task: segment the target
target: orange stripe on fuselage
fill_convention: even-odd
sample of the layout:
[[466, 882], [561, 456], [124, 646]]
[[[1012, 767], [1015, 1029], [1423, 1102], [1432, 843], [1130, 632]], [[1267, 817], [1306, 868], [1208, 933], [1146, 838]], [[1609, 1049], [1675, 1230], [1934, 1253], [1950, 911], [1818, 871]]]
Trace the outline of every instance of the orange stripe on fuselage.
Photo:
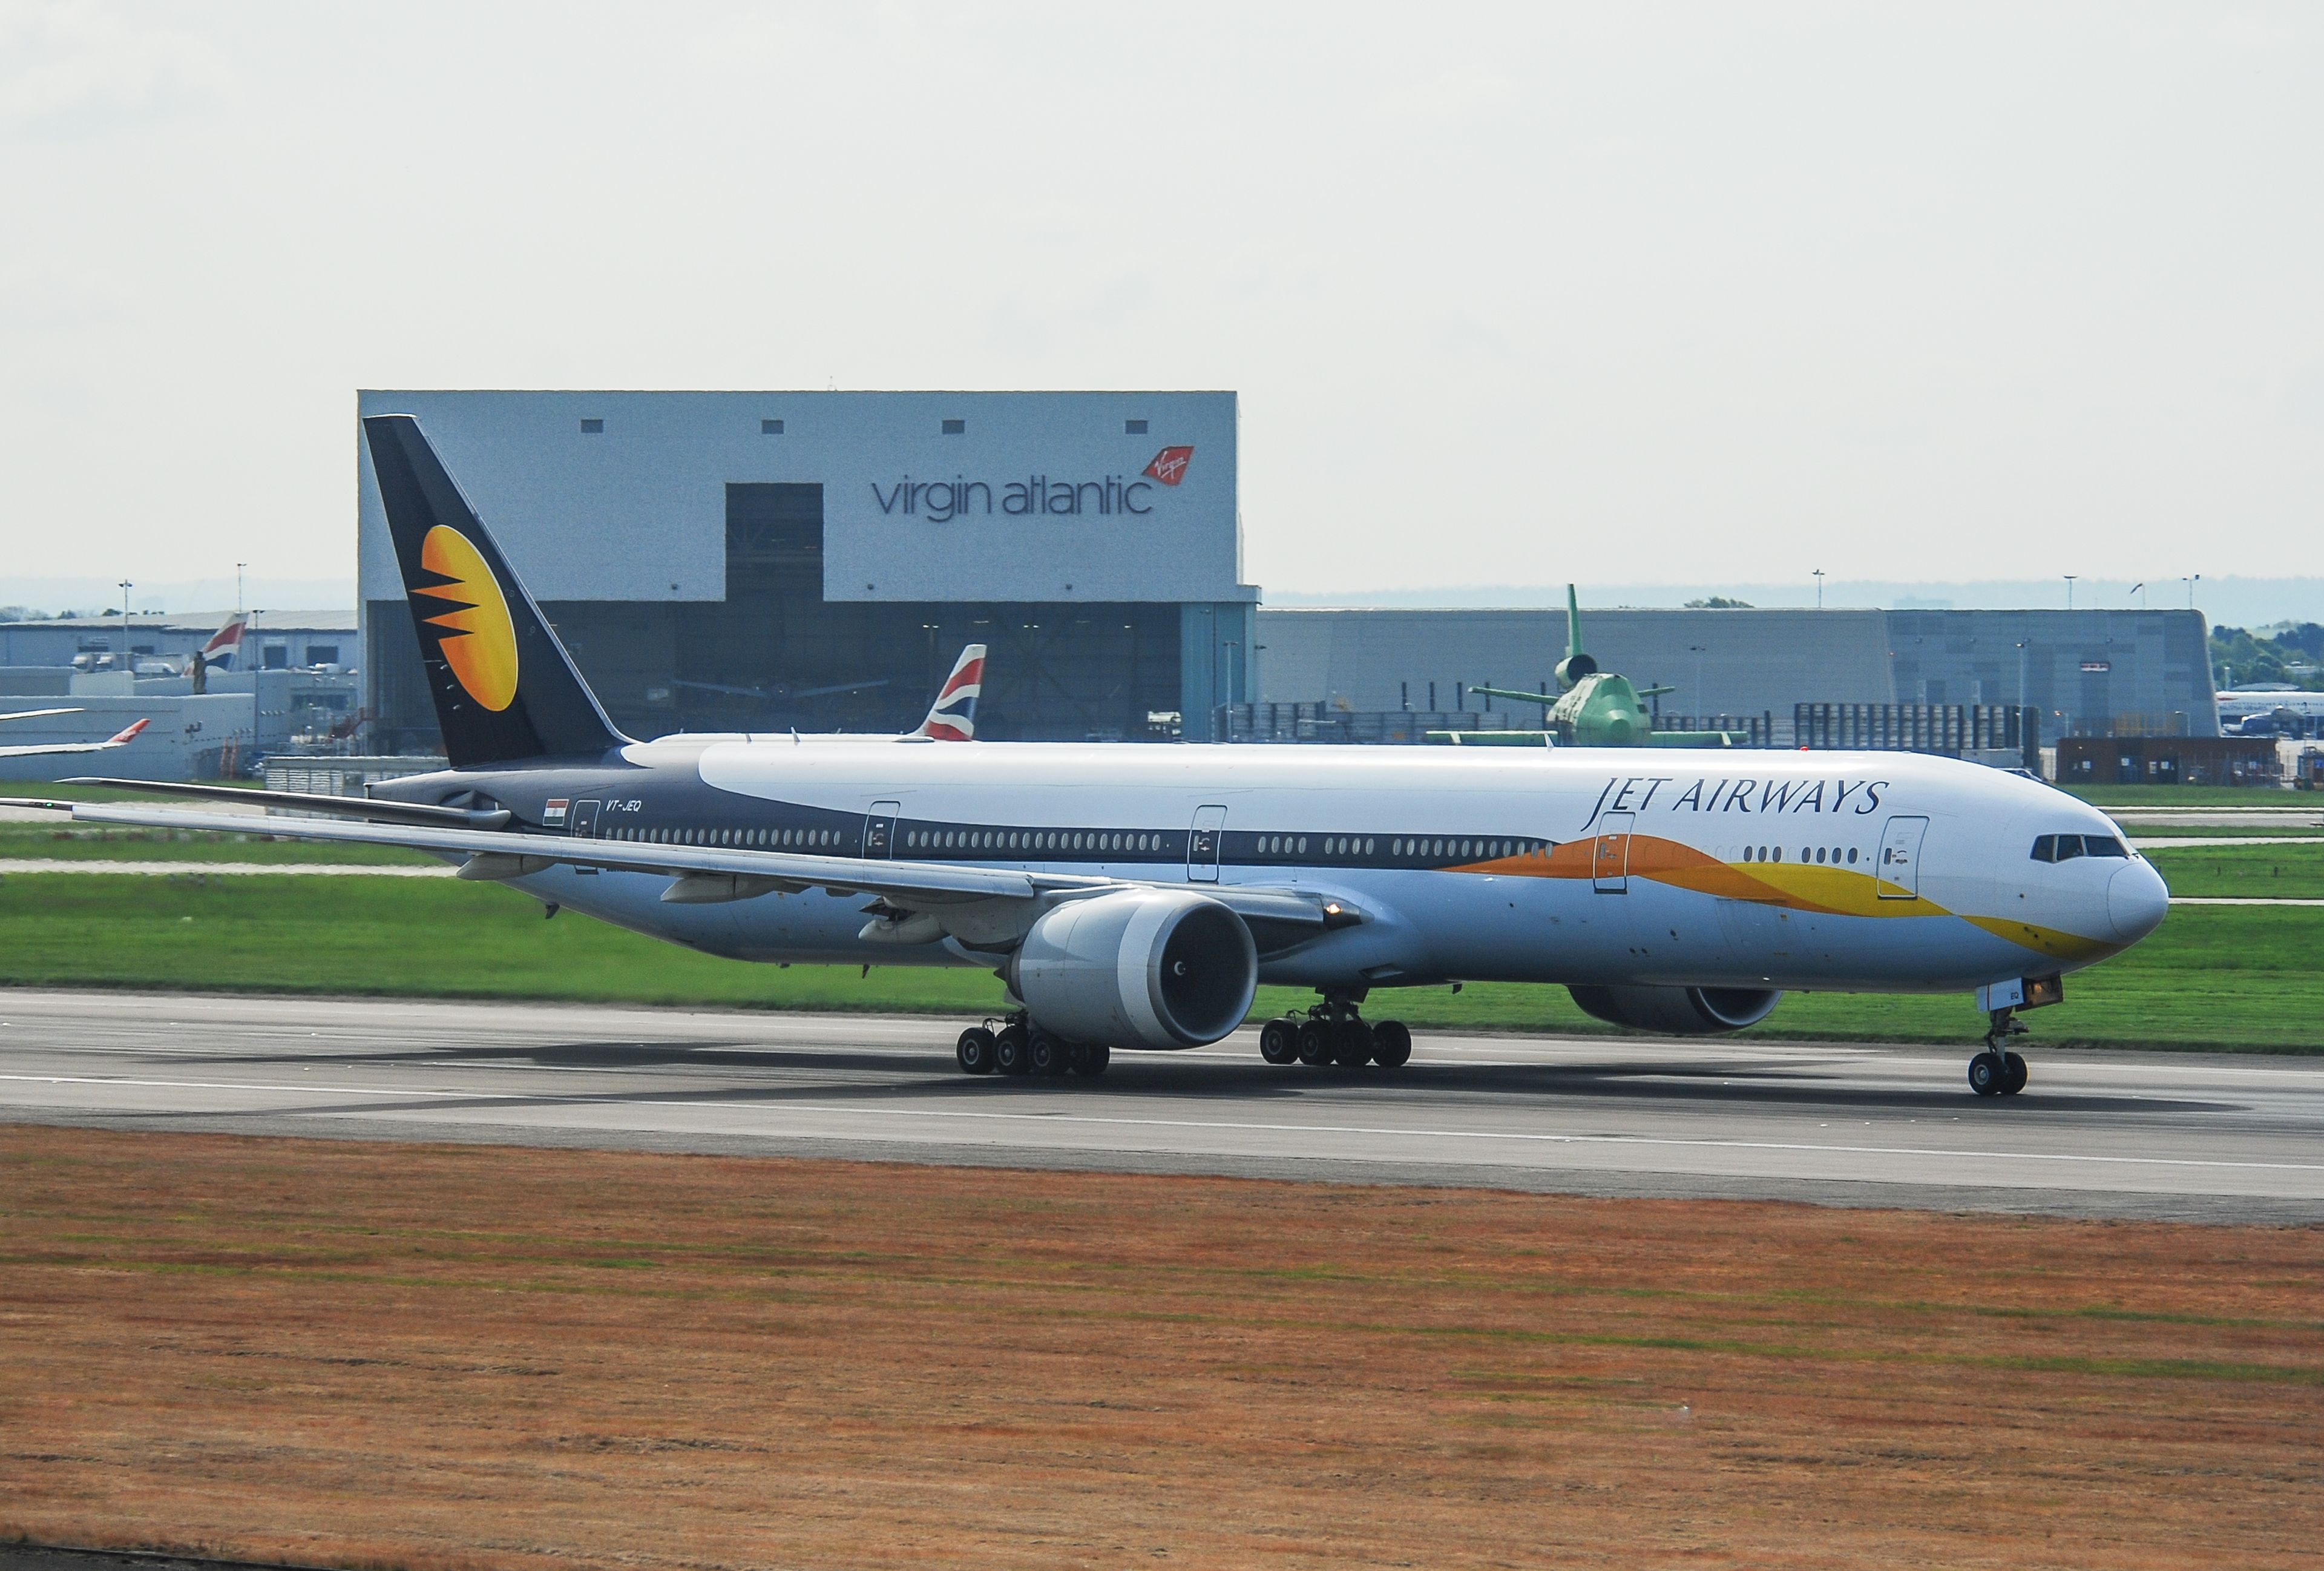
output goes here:
[[[1949, 914], [1921, 897], [1879, 899], [1871, 874], [1840, 867], [1775, 863], [1731, 864], [1682, 842], [1636, 833], [1628, 836], [1627, 873], [1709, 895], [1808, 912], [1869, 916]], [[1562, 843], [1546, 854], [1531, 853], [1459, 865], [1448, 871], [1571, 880], [1595, 880], [1599, 839], [1595, 838]]]
[[[1684, 844], [1655, 836], [1629, 835], [1626, 873], [1701, 893], [1807, 913], [1881, 918], [1957, 915], [1922, 896], [1880, 896], [1877, 878], [1869, 872], [1812, 864], [1727, 863]], [[1453, 866], [1445, 871], [1578, 881], [1595, 881], [1599, 837], [1559, 844], [1547, 853], [1530, 853]], [[2072, 961], [2089, 961], [2118, 951], [2123, 946], [2013, 919], [1964, 914], [1960, 918], [1992, 934], [2047, 956]]]

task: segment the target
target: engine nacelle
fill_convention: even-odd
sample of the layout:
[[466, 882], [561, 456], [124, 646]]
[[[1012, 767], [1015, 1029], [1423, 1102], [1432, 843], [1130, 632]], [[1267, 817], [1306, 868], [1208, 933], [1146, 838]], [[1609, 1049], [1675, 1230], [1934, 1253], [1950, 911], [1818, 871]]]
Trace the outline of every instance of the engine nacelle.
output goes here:
[[1592, 1017], [1615, 1024], [1663, 1034], [1689, 1036], [1719, 1034], [1744, 1029], [1766, 1018], [1783, 996], [1782, 990], [1637, 985], [1572, 986], [1568, 990], [1577, 1005]]
[[1241, 918], [1224, 905], [1191, 892], [1138, 890], [1065, 901], [1038, 917], [1005, 969], [1005, 978], [1039, 1027], [1070, 1040], [1167, 1050], [1201, 1046], [1222, 1040], [1243, 1021], [1254, 999], [1258, 966], [1254, 942]]

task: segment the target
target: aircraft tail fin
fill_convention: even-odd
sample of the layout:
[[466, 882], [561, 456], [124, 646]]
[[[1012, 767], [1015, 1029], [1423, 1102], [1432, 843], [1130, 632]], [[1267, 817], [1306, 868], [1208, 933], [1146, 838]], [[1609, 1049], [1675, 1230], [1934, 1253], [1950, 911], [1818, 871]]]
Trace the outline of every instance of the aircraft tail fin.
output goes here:
[[366, 416], [363, 425], [449, 762], [454, 767], [514, 762], [539, 758], [599, 755], [629, 741], [612, 724], [493, 539], [410, 415]]
[[205, 664], [212, 670], [234, 670], [239, 667], [239, 655], [249, 620], [248, 612], [236, 612], [210, 638], [200, 652]]
[[1569, 647], [1567, 656], [1558, 663], [1554, 672], [1562, 688], [1571, 689], [1583, 678], [1596, 672], [1598, 668], [1594, 659], [1584, 652], [1576, 586], [1568, 584]]
[[973, 741], [974, 737], [974, 711], [981, 689], [987, 648], [982, 642], [966, 645], [941, 688], [923, 724], [914, 735], [939, 741]]

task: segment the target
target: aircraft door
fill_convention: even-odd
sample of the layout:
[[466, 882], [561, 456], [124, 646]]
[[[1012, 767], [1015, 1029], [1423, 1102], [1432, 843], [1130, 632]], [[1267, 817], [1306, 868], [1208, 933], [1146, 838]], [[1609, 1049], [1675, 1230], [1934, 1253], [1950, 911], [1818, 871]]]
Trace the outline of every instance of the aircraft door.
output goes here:
[[1593, 847], [1593, 889], [1598, 892], [1628, 893], [1628, 864], [1635, 814], [1628, 812], [1604, 814]]
[[1194, 882], [1219, 882], [1226, 809], [1223, 806], [1207, 805], [1197, 809], [1190, 833], [1188, 857], [1188, 878]]
[[576, 837], [594, 838], [597, 834], [597, 824], [601, 805], [599, 800], [590, 799], [574, 802], [568, 818], [568, 834]]
[[1918, 899], [1919, 864], [1923, 842], [1930, 820], [1926, 817], [1902, 816], [1890, 818], [1886, 825], [1877, 869], [1877, 893], [1882, 899]]
[[863, 834], [862, 855], [867, 859], [892, 859], [896, 824], [900, 804], [893, 801], [874, 802], [867, 814]]

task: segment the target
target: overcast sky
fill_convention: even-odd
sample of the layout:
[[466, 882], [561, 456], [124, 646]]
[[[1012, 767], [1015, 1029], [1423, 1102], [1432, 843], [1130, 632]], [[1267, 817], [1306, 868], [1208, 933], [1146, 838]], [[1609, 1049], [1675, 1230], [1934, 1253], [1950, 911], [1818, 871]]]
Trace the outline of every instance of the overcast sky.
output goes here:
[[2324, 560], [2324, 11], [2313, 6], [1138, 6], [32, 5], [0, 3], [0, 576], [198, 578], [247, 559], [277, 577], [352, 576], [356, 387], [1231, 388], [1240, 392], [1247, 577], [1296, 592], [1508, 582], [1943, 578], [2317, 573]]

